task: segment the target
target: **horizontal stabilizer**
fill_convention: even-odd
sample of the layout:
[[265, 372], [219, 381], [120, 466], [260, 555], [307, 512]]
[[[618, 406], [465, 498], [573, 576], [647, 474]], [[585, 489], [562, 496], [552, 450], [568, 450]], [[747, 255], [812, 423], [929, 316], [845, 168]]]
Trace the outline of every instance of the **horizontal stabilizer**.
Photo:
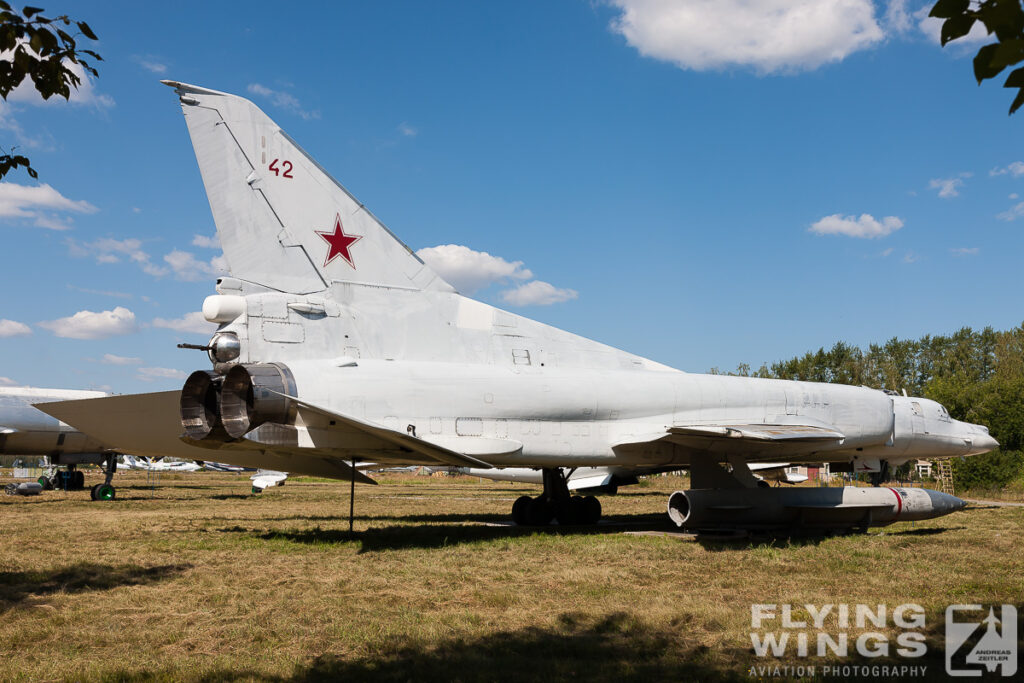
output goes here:
[[[205, 461], [211, 459], [211, 449], [217, 449], [219, 460], [243, 467], [266, 468], [300, 474], [346, 480], [351, 477], [351, 468], [341, 459], [304, 449], [268, 448], [255, 444], [235, 444], [219, 442], [194, 442], [181, 438], [180, 390], [154, 393], [127, 395], [39, 404], [37, 408], [95, 438], [113, 451], [137, 456], [158, 458], [167, 456], [181, 459]], [[363, 483], [377, 483], [358, 472], [356, 480]]]

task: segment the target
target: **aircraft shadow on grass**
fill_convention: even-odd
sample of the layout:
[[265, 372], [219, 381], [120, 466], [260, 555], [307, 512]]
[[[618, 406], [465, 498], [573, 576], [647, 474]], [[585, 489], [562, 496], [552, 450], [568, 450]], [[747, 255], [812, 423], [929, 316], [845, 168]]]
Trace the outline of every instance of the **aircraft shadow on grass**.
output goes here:
[[[432, 548], [540, 534], [551, 535], [600, 535], [621, 533], [628, 530], [669, 530], [669, 525], [663, 514], [609, 516], [597, 525], [552, 525], [541, 527], [513, 526], [506, 515], [455, 514], [391, 516], [355, 516], [356, 520], [373, 522], [395, 520], [408, 523], [357, 530], [353, 535], [346, 528], [324, 529], [319, 526], [309, 529], [275, 530], [248, 529], [240, 526], [219, 529], [220, 532], [254, 534], [265, 540], [285, 540], [302, 544], [360, 543], [360, 553], [411, 548]], [[347, 521], [347, 516], [319, 518], [340, 523]], [[491, 524], [465, 524], [460, 522], [491, 522]], [[413, 525], [407, 522], [422, 522]]]
[[[558, 617], [556, 624], [501, 631], [474, 638], [461, 637], [439, 643], [423, 643], [407, 636], [394, 636], [373, 643], [371, 653], [352, 659], [324, 653], [285, 676], [269, 675], [253, 669], [220, 669], [204, 673], [195, 680], [208, 681], [248, 680], [265, 682], [338, 680], [343, 681], [543, 681], [555, 680], [618, 681], [694, 680], [749, 681], [745, 666], [728, 663], [750, 659], [743, 649], [716, 649], [713, 659], [708, 648], [695, 643], [686, 635], [686, 619], [659, 628], [631, 614], [617, 612], [605, 615], [565, 614]], [[167, 672], [112, 671], [112, 679], [148, 681], [167, 677]]]
[[86, 562], [81, 562], [73, 565], [37, 571], [0, 571], [0, 614], [33, 598], [58, 593], [75, 593], [108, 590], [123, 586], [147, 585], [177, 576], [190, 569], [193, 565], [185, 564], [158, 565], [149, 567], [131, 564], [111, 565]]

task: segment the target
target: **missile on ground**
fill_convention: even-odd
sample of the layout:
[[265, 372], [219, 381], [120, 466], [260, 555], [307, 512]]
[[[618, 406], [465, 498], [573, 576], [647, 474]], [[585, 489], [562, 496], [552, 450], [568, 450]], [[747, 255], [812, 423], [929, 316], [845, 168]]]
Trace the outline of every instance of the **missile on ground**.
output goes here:
[[964, 508], [966, 502], [952, 495], [924, 488], [845, 487], [841, 488], [755, 489], [692, 489], [673, 493], [668, 502], [668, 515], [679, 527], [694, 531], [770, 531], [777, 530], [862, 531], [872, 526], [883, 526], [899, 521], [913, 521], [940, 517]]

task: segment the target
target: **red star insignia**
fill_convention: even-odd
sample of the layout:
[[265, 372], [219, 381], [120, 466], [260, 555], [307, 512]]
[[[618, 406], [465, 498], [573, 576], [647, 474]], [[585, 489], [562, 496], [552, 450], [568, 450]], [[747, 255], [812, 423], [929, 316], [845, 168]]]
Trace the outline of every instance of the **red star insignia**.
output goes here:
[[354, 261], [351, 256], [350, 249], [353, 244], [362, 238], [362, 236], [356, 235], [348, 235], [344, 231], [340, 217], [340, 213], [336, 217], [335, 226], [333, 232], [326, 232], [316, 231], [329, 245], [328, 253], [324, 263], [324, 267], [331, 263], [334, 259], [340, 256], [345, 259], [352, 268], [355, 269]]

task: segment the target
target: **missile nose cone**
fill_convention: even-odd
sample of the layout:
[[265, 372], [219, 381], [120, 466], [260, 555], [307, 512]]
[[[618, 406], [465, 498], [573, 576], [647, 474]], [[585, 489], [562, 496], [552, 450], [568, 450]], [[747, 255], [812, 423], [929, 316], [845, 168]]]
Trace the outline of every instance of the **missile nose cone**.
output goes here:
[[937, 491], [925, 489], [931, 504], [933, 518], [961, 510], [967, 505], [965, 501], [955, 496]]

